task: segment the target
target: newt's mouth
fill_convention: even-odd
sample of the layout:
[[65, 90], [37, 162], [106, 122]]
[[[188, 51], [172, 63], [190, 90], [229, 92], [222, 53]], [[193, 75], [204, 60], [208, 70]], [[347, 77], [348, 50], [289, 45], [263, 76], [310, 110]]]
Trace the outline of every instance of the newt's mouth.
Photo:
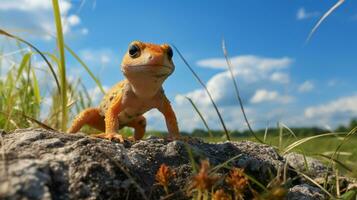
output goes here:
[[165, 65], [155, 65], [151, 64], [149, 65], [122, 65], [122, 70], [124, 74], [133, 73], [147, 73], [149, 76], [150, 74], [157, 78], [161, 78], [166, 77], [173, 73], [174, 69], [174, 67]]
[[172, 67], [166, 65], [152, 64], [149, 64], [145, 65], [122, 65], [122, 67], [127, 68], [138, 68], [136, 67], [140, 68], [144, 68], [157, 67], [162, 67], [172, 69]]

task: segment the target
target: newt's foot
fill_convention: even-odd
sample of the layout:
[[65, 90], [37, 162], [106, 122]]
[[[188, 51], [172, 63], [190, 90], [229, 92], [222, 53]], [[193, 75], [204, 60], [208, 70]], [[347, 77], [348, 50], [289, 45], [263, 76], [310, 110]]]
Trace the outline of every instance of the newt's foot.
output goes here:
[[120, 143], [124, 143], [124, 137], [122, 135], [114, 133], [100, 133], [102, 134], [91, 135], [94, 137], [98, 138], [107, 139], [111, 141], [119, 141]]
[[175, 136], [169, 135], [169, 137], [168, 135], [166, 139], [169, 141], [180, 140], [184, 140], [184, 137], [182, 136]]
[[128, 139], [127, 140], [131, 142], [139, 141], [141, 139], [135, 139], [135, 137], [131, 136], [126, 138]]

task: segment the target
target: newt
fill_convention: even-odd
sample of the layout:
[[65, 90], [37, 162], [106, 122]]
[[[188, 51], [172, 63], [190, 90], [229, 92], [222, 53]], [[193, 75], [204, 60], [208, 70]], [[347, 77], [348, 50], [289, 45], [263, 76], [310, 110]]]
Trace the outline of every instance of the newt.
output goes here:
[[169, 134], [169, 138], [175, 139], [179, 138], [179, 130], [175, 113], [169, 101], [164, 92], [162, 85], [165, 80], [174, 72], [175, 66], [172, 59], [173, 55], [173, 49], [167, 44], [159, 45], [137, 41], [133, 41], [129, 46], [128, 50], [124, 56], [121, 65], [121, 70], [125, 79], [115, 85], [106, 93], [98, 107], [88, 108], [84, 110], [77, 115], [68, 131], [70, 133], [76, 133], [85, 125], [87, 125], [104, 132], [93, 136], [100, 138], [124, 142], [124, 137], [116, 132], [125, 126], [134, 128], [134, 136], [127, 139], [138, 140], [142, 139], [145, 133], [146, 125], [146, 120], [143, 114], [152, 109], [158, 109], [164, 116]]

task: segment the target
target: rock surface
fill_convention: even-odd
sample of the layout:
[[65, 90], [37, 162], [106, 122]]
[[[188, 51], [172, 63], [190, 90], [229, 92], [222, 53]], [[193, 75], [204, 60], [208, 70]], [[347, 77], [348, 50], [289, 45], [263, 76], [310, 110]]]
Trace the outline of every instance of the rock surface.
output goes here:
[[[308, 175], [312, 178], [319, 178], [324, 177], [333, 173], [331, 168], [329, 168], [326, 166], [320, 161], [311, 157], [305, 157], [301, 154], [293, 153], [289, 153], [284, 156], [284, 157], [289, 164], [294, 168]], [[305, 161], [306, 158], [306, 163]]]
[[[188, 148], [196, 161], [207, 158], [213, 166], [223, 163], [232, 158], [229, 164], [236, 167], [244, 168], [245, 172], [260, 182], [266, 184], [274, 178], [279, 170], [284, 168], [285, 160], [272, 147], [248, 141], [240, 142], [206, 143], [197, 139], [192, 139], [187, 142], [179, 141], [169, 141], [158, 138], [151, 138], [133, 143], [120, 144], [113, 142], [89, 137], [82, 134], [67, 134], [39, 129], [25, 129], [16, 131], [10, 134], [2, 134], [0, 150], [0, 199], [146, 199], [158, 199], [166, 195], [164, 190], [155, 183], [155, 175], [161, 164], [166, 163], [175, 173], [177, 177], [170, 182], [169, 189], [172, 193], [169, 199], [189, 199], [186, 192], [192, 175], [192, 170]], [[302, 184], [295, 181], [289, 190], [288, 199], [320, 199], [324, 197], [321, 190], [306, 184]], [[293, 178], [297, 175], [289, 170], [286, 177]]]
[[302, 185], [297, 185], [289, 189], [289, 191], [287, 195], [287, 199], [292, 200], [321, 200], [325, 199], [325, 198], [324, 194], [323, 196], [320, 189], [316, 187], [306, 184], [300, 184]]

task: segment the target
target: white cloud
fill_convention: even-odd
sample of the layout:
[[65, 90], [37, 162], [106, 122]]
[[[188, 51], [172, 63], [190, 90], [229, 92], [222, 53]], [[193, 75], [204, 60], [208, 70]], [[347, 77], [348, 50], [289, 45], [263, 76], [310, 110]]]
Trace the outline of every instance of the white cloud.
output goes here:
[[[177, 116], [178, 122], [179, 127], [181, 131], [191, 131], [198, 128], [205, 129], [203, 122], [199, 116], [189, 103], [186, 105], [177, 105], [173, 104], [173, 108]], [[219, 110], [221, 114], [228, 129], [233, 130], [244, 130], [247, 128], [242, 117], [240, 109], [238, 106], [227, 106], [225, 107], [220, 107]], [[199, 109], [203, 115], [205, 120], [208, 124], [211, 129], [216, 130], [222, 130], [222, 126], [219, 121], [218, 117], [215, 110], [209, 106], [202, 106], [198, 105]], [[148, 129], [161, 130], [166, 130], [166, 126], [164, 118], [161, 113], [156, 110], [152, 110], [145, 114], [147, 118], [148, 122]], [[252, 110], [246, 107], [246, 112], [248, 116], [253, 116]], [[256, 124], [253, 119], [251, 123]], [[251, 117], [248, 119], [252, 119]]]
[[278, 83], [285, 83], [285, 84], [290, 82], [290, 76], [286, 73], [279, 72], [275, 72], [270, 76], [270, 80]]
[[[248, 69], [253, 67], [263, 71], [267, 71], [277, 69], [285, 68], [290, 65], [292, 61], [291, 59], [287, 57], [279, 58], [280, 59], [273, 58], [269, 58], [261, 57], [253, 55], [244, 55], [242, 56], [237, 56], [233, 57], [230, 59], [232, 66], [232, 67], [237, 68], [243, 71], [248, 68]], [[226, 70], [227, 68], [226, 60], [223, 58], [209, 58], [211, 59], [206, 59], [198, 61], [197, 64], [198, 66], [217, 69], [222, 69]]]
[[[285, 105], [293, 100], [293, 97], [280, 92], [290, 80], [288, 70], [293, 60], [287, 57], [275, 58], [269, 58], [250, 55], [248, 56], [237, 56], [232, 58], [232, 68], [234, 77], [237, 79], [240, 93], [244, 103], [246, 112], [250, 121], [255, 128], [265, 127], [268, 120], [276, 121], [280, 120], [283, 115], [279, 112], [274, 112], [281, 104]], [[229, 129], [237, 129], [241, 130], [247, 128], [240, 110], [229, 71], [225, 66], [225, 62], [224, 58], [215, 58], [202, 60], [197, 62], [198, 66], [225, 70], [214, 75], [207, 81], [206, 85], [213, 98], [217, 104], [226, 124]], [[201, 112], [212, 129], [222, 129], [217, 116], [204, 89], [195, 89], [184, 94], [180, 94], [175, 97], [174, 104], [178, 117], [180, 123], [185, 130], [191, 130], [195, 128], [204, 128], [203, 124], [201, 120], [186, 98], [186, 96], [192, 99]], [[257, 102], [270, 102], [270, 106]], [[266, 115], [260, 115], [261, 111]], [[262, 86], [267, 89], [261, 90]], [[263, 96], [258, 100], [259, 95]], [[253, 102], [249, 101], [253, 98]]]
[[255, 103], [270, 102], [288, 103], [292, 101], [293, 99], [293, 97], [286, 95], [281, 95], [276, 91], [269, 91], [264, 89], [260, 89], [256, 91], [254, 95], [250, 100], [251, 103]]
[[[247, 56], [237, 56], [232, 58], [232, 69], [234, 77], [238, 80], [241, 96], [247, 98], [244, 100], [249, 100], [257, 89], [263, 85], [271, 88], [278, 87], [280, 83], [284, 83], [289, 80], [288, 75], [285, 71], [292, 63], [292, 59], [287, 57], [277, 58], [268, 58], [249, 55]], [[225, 71], [218, 73], [208, 80], [206, 86], [211, 93], [213, 98], [218, 104], [225, 105], [231, 105], [237, 102], [231, 78], [229, 71], [225, 67]], [[210, 104], [210, 100], [203, 89], [197, 89], [185, 94], [177, 95], [175, 99], [178, 104], [181, 104], [185, 100], [184, 96], [188, 96], [195, 102], [199, 104], [208, 105]], [[197, 62], [199, 66], [213, 68], [224, 69], [225, 62], [225, 58], [216, 58], [212, 59], [206, 59]]]
[[[47, 0], [19, 0], [15, 1], [11, 0], [2, 0], [1, 4], [0, 5], [0, 10], [20, 10], [24, 11], [41, 10], [46, 10], [51, 8], [53, 6], [52, 5], [51, 1]], [[60, 7], [64, 10], [67, 10], [70, 5], [66, 2], [61, 1], [60, 5], [63, 5]]]
[[89, 63], [92, 65], [106, 65], [115, 61], [118, 59], [114, 52], [112, 50], [108, 49], [82, 49], [79, 54], [82, 59], [88, 63]]
[[80, 24], [80, 18], [76, 15], [71, 15], [67, 18], [69, 25], [70, 25], [74, 26]]
[[316, 17], [320, 15], [320, 13], [316, 11], [308, 12], [304, 9], [306, 8], [300, 7], [302, 8], [299, 8], [296, 14], [296, 19], [298, 20], [302, 20], [311, 18]]
[[[51, 39], [51, 35], [55, 35], [56, 30], [54, 21], [53, 16], [52, 5], [52, 1], [48, 0], [2, 0], [0, 4], [0, 9], [3, 21], [0, 18], [0, 23], [2, 24], [2, 28], [16, 34], [22, 34], [26, 36], [30, 34], [30, 36], [37, 37], [44, 39]], [[72, 9], [73, 5], [70, 0], [60, 0], [59, 3], [61, 14], [63, 29], [64, 33], [66, 34], [74, 32], [74, 28], [79, 26], [81, 21], [79, 16], [75, 14], [70, 14], [70, 10]], [[81, 30], [77, 32], [81, 34]], [[10, 19], [12, 20], [5, 20]]]
[[326, 126], [326, 125], [331, 126], [335, 126], [339, 124], [348, 122], [351, 118], [356, 117], [357, 117], [357, 95], [355, 95], [351, 96], [341, 97], [335, 100], [319, 105], [306, 108], [304, 113], [306, 118], [313, 119], [321, 125]]
[[300, 93], [304, 93], [312, 91], [315, 87], [313, 82], [309, 81], [307, 81], [303, 82], [298, 88], [298, 90]]

